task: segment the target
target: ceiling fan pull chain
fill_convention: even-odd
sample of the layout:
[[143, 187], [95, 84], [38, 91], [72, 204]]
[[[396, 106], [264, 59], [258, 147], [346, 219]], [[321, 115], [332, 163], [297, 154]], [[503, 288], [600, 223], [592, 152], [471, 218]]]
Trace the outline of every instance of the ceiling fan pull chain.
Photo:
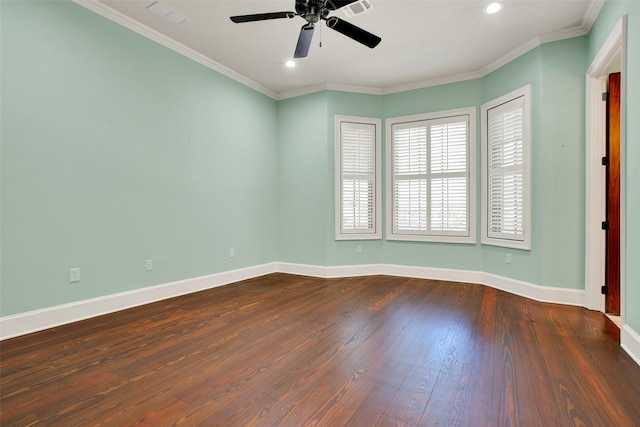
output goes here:
[[322, 25], [320, 25], [319, 43], [319, 48], [323, 47], [322, 46]]

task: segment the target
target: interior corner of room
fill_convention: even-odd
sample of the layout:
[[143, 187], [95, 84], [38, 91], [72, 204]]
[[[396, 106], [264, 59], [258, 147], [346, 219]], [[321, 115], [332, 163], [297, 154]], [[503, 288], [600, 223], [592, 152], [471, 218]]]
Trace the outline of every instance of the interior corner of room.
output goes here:
[[[539, 301], [577, 306], [611, 315], [620, 329], [620, 345], [640, 365], [640, 229], [633, 220], [640, 217], [640, 120], [640, 28], [640, 2], [606, 0], [586, 31], [522, 46], [496, 64], [482, 64], [462, 77], [376, 88], [325, 81], [309, 87], [281, 90], [269, 88], [180, 46], [178, 42], [133, 22], [136, 18], [109, 8], [110, 1], [1, 2], [1, 205], [0, 340], [161, 300], [276, 273], [326, 278], [383, 275], [480, 284]], [[445, 120], [443, 113], [462, 112], [475, 156], [469, 171], [469, 235], [447, 239], [399, 238], [392, 223], [390, 162], [391, 125], [412, 120]], [[530, 93], [530, 226], [526, 244], [496, 245], [483, 224], [483, 140], [482, 114], [491, 103], [525, 87]], [[336, 122], [361, 117], [380, 137], [377, 229], [356, 239], [336, 230]], [[308, 61], [325, 55], [312, 47]], [[324, 26], [325, 43], [333, 37]], [[233, 2], [221, 2], [226, 12]], [[295, 38], [302, 22], [295, 21]]]

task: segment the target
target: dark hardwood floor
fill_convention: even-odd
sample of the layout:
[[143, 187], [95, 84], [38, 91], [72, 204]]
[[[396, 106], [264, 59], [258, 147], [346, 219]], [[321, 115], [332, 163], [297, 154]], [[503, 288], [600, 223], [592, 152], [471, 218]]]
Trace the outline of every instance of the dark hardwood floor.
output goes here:
[[164, 301], [1, 342], [0, 425], [5, 426], [50, 425], [70, 426], [85, 425], [123, 426], [127, 425], [286, 426], [519, 426], [640, 426], [640, 368], [619, 346], [619, 330], [604, 314], [580, 308], [539, 303], [485, 286], [380, 276], [328, 280], [280, 274], [271, 275]]

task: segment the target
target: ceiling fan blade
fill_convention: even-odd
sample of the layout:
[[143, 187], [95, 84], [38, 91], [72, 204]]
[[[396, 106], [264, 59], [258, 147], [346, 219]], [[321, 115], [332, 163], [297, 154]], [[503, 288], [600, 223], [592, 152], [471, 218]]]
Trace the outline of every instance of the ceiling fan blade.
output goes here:
[[273, 12], [271, 13], [266, 13], [246, 15], [233, 16], [229, 18], [235, 23], [239, 23], [259, 21], [266, 20], [286, 18], [292, 18], [296, 16], [295, 12]]
[[314, 31], [314, 26], [311, 22], [302, 26], [299, 36], [294, 55], [294, 58], [302, 58], [307, 56], [308, 54]]
[[376, 47], [381, 42], [381, 38], [365, 30], [337, 17], [329, 17], [326, 21], [326, 25], [330, 28], [370, 48]]
[[336, 10], [341, 8], [347, 5], [355, 2], [359, 0], [327, 0], [326, 5], [327, 9], [332, 10]]

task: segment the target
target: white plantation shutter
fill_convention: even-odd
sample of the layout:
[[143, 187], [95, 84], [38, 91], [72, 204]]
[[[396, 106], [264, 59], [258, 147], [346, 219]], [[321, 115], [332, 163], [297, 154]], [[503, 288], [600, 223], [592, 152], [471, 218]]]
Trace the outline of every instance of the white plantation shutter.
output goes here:
[[524, 226], [524, 108], [523, 96], [489, 110], [487, 116], [488, 187], [488, 237], [516, 240], [523, 240], [525, 231]]
[[413, 123], [394, 126], [393, 131], [393, 137], [394, 203], [394, 230], [417, 231], [427, 230], [427, 128], [426, 123]]
[[530, 175], [531, 127], [530, 86], [526, 86], [482, 105], [482, 176], [483, 182], [482, 243], [529, 250], [531, 246], [531, 206]]
[[400, 235], [453, 236], [470, 236], [469, 215], [470, 210], [469, 183], [469, 114], [450, 117], [392, 124], [391, 136], [392, 140], [391, 156], [392, 180], [392, 234]]
[[352, 121], [347, 121], [339, 115], [336, 120], [337, 133], [336, 138], [336, 238], [341, 239], [380, 238], [380, 232], [377, 220], [379, 181], [379, 127], [374, 123], [363, 123]]
[[375, 126], [366, 124], [348, 123], [342, 122], [341, 127], [342, 186], [342, 231], [374, 231], [374, 197], [375, 175]]
[[468, 234], [468, 179], [467, 158], [468, 122], [465, 120], [431, 125], [431, 193], [430, 197], [431, 205], [431, 218], [430, 225], [431, 230], [458, 232]]

